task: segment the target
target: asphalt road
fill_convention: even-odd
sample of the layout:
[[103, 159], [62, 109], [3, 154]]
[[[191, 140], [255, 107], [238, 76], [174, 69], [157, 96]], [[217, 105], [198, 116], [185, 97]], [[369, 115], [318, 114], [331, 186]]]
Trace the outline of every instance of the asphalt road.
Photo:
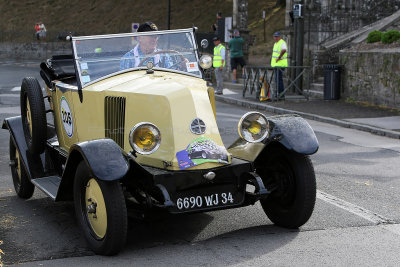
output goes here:
[[[150, 216], [144, 219], [129, 219], [128, 241], [125, 250], [116, 257], [103, 257], [94, 255], [87, 247], [77, 227], [72, 203], [54, 203], [37, 189], [31, 199], [25, 201], [16, 197], [10, 176], [8, 149], [9, 135], [6, 130], [0, 131], [0, 235], [3, 263], [27, 266], [77, 266], [94, 265], [99, 266], [118, 265], [160, 266], [217, 265], [305, 266], [316, 265], [345, 266], [352, 265], [375, 266], [397, 266], [400, 261], [400, 182], [399, 168], [400, 164], [400, 141], [318, 122], [309, 121], [316, 133], [320, 144], [320, 150], [311, 157], [316, 171], [318, 193], [315, 210], [309, 222], [298, 230], [289, 230], [274, 226], [267, 218], [258, 204], [244, 208], [189, 215], [176, 215]], [[19, 114], [18, 86], [25, 74], [38, 77], [37, 68], [29, 64], [13, 64], [0, 64], [0, 119]], [[229, 146], [237, 137], [236, 126], [240, 116], [249, 110], [217, 102], [217, 119], [224, 143]]]

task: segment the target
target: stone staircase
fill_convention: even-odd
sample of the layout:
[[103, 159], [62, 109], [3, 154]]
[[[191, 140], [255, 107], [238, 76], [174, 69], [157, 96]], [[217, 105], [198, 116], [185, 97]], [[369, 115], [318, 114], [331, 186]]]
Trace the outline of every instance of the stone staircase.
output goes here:
[[325, 43], [321, 44], [324, 49], [329, 50], [339, 47], [347, 46], [351, 44], [356, 44], [361, 42], [365, 40], [370, 32], [376, 30], [380, 30], [380, 31], [384, 30], [393, 24], [400, 20], [400, 10], [387, 17], [373, 23], [360, 28], [351, 32], [345, 34], [339, 37]]
[[225, 80], [224, 83], [224, 88], [228, 88], [229, 89], [242, 91], [244, 87], [244, 79], [241, 78], [237, 80], [237, 83], [232, 83], [232, 80], [227, 80], [229, 81]]
[[324, 89], [324, 77], [318, 77], [314, 82], [310, 84], [310, 97], [312, 98], [323, 99]]
[[[360, 43], [366, 40], [367, 36], [371, 31], [378, 30], [383, 31], [400, 22], [400, 9], [391, 15], [375, 22], [370, 24], [348, 33], [342, 35], [334, 39], [321, 44], [322, 49], [316, 52], [314, 56], [317, 59], [314, 64], [321, 67], [325, 64], [331, 64], [331, 62], [338, 62], [338, 52], [343, 49]], [[324, 81], [322, 77], [318, 77], [311, 85], [310, 91], [311, 97], [319, 98], [323, 98]], [[314, 77], [315, 76], [323, 75], [321, 68], [315, 68], [318, 70], [313, 73]]]

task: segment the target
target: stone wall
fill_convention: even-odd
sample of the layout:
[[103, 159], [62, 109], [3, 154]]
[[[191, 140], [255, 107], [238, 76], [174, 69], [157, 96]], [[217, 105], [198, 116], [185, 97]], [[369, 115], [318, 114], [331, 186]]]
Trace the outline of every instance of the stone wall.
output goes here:
[[45, 42], [23, 43], [17, 43], [5, 42], [0, 44], [0, 59], [32, 60], [44, 60], [51, 57], [52, 55], [63, 54], [72, 54], [71, 46], [71, 42]]
[[[400, 0], [302, 0], [304, 15], [305, 44], [312, 50], [319, 49], [322, 44], [326, 42], [334, 39], [342, 35], [379, 20], [392, 14], [400, 9]], [[286, 0], [286, 27], [289, 28], [292, 26], [289, 14], [296, 2], [293, 0]]]
[[400, 48], [392, 49], [385, 49], [362, 51], [341, 51], [339, 54], [340, 64], [344, 64], [343, 78], [342, 76], [343, 85], [342, 89], [344, 97], [351, 98], [358, 101], [365, 101], [377, 105], [381, 105], [389, 107], [400, 108]]

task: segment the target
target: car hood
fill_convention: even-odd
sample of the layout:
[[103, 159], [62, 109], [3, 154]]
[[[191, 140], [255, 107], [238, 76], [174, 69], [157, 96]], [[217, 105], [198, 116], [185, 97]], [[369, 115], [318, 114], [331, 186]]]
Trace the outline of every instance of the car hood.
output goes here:
[[[143, 70], [120, 75], [117, 79], [111, 78], [91, 86], [90, 91], [102, 91], [105, 97], [110, 96], [126, 98], [125, 117], [124, 150], [128, 152], [132, 150], [129, 144], [129, 131], [139, 122], [149, 122], [155, 124], [161, 132], [161, 145], [157, 151], [149, 155], [142, 155], [138, 154], [136, 159], [139, 163], [151, 166], [176, 170], [213, 168], [230, 162], [230, 157], [226, 151], [221, 138], [211, 104], [207, 86], [204, 80], [186, 75], [157, 71], [153, 74], [147, 74]], [[202, 120], [206, 126], [203, 134], [196, 134], [191, 131], [191, 123], [198, 123], [197, 119]], [[206, 153], [192, 153], [202, 150]]]

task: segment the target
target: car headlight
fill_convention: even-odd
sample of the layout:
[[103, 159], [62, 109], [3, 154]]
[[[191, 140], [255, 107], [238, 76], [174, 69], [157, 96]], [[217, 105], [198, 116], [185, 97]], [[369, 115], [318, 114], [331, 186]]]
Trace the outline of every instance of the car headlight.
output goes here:
[[238, 130], [240, 137], [249, 142], [255, 143], [260, 142], [267, 138], [269, 134], [269, 123], [266, 117], [262, 114], [258, 112], [249, 112], [244, 114], [240, 120], [238, 124]]
[[154, 124], [147, 122], [142, 122], [135, 125], [130, 132], [129, 137], [129, 142], [132, 148], [137, 152], [141, 154], [150, 154], [154, 152], [159, 148], [161, 140], [161, 135], [159, 130]]
[[212, 60], [211, 56], [207, 55], [202, 55], [200, 59], [200, 63], [199, 63], [201, 68], [205, 69], [209, 69], [212, 65]]

